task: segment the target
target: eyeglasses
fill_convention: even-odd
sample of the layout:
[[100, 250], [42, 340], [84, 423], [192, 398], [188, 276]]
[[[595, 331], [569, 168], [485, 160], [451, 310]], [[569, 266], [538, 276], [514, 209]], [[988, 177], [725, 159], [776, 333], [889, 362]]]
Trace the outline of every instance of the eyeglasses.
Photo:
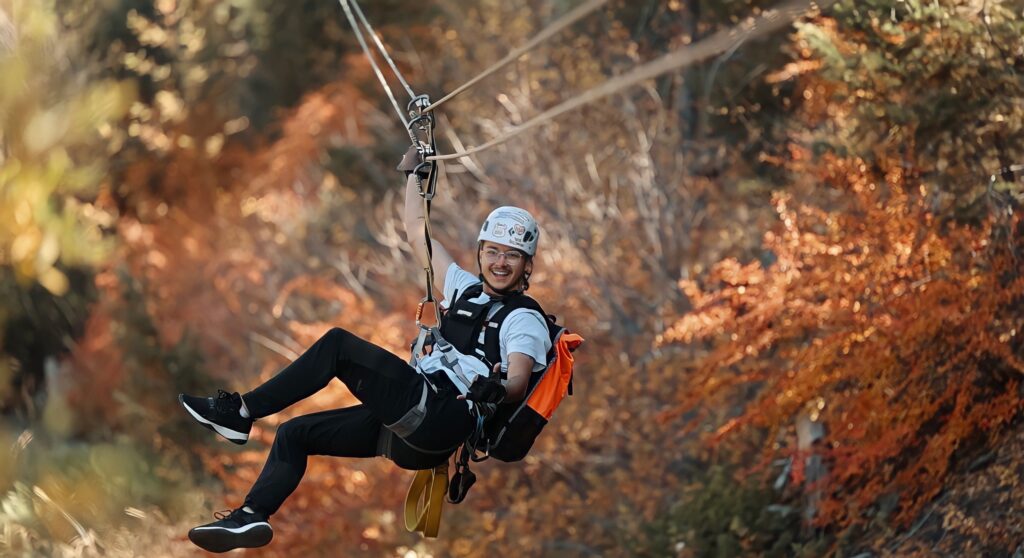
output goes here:
[[486, 248], [481, 251], [483, 258], [489, 262], [497, 262], [502, 256], [509, 264], [513, 265], [517, 264], [523, 260], [524, 254], [519, 251], [514, 249], [503, 252], [493, 248]]

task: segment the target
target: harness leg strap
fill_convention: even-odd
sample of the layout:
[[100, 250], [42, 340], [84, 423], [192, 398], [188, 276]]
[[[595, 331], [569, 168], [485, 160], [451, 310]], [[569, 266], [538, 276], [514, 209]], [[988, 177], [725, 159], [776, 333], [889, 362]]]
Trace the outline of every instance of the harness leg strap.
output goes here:
[[420, 399], [418, 404], [412, 408], [396, 422], [384, 427], [402, 438], [406, 438], [416, 431], [422, 424], [426, 415], [426, 405], [428, 394], [428, 386], [426, 381], [424, 381]]
[[392, 448], [394, 433], [385, 427], [381, 427], [377, 442], [377, 455], [388, 459], [392, 459]]

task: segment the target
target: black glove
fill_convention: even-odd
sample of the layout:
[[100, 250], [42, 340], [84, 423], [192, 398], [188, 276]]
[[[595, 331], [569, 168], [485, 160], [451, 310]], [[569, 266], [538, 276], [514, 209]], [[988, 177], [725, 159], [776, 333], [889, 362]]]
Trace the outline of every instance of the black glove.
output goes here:
[[404, 172], [406, 176], [416, 173], [422, 179], [427, 179], [433, 166], [432, 163], [423, 164], [423, 158], [417, 146], [413, 144], [404, 155], [396, 170]]
[[505, 387], [501, 382], [500, 377], [496, 377], [492, 374], [489, 378], [477, 377], [471, 385], [468, 393], [466, 394], [465, 399], [480, 403], [500, 404], [507, 395], [507, 391]]

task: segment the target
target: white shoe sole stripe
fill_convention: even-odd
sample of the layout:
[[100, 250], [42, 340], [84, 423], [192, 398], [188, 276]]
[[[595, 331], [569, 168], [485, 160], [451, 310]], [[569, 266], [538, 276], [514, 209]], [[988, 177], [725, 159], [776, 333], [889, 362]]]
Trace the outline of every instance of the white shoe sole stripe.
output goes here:
[[248, 525], [235, 528], [229, 528], [213, 525], [198, 527], [191, 529], [188, 534], [189, 539], [199, 547], [210, 552], [221, 553], [240, 548], [256, 548], [269, 544], [273, 538], [273, 530], [267, 521], [259, 521]]
[[210, 426], [218, 433], [227, 438], [233, 440], [242, 440], [244, 441], [248, 439], [248, 434], [235, 431], [212, 422], [197, 414], [189, 405], [182, 401], [182, 405], [193, 418], [199, 422]]
[[196, 531], [225, 531], [237, 534], [243, 533], [255, 528], [263, 526], [272, 530], [272, 528], [268, 522], [256, 522], [237, 528], [230, 528], [215, 526], [196, 527], [191, 530]]

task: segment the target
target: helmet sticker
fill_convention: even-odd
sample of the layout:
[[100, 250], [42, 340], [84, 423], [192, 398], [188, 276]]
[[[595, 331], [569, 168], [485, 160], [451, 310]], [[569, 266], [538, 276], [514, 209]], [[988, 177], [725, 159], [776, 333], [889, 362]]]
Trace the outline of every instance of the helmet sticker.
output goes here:
[[490, 241], [510, 246], [520, 250], [531, 257], [535, 254], [540, 233], [535, 220], [526, 210], [516, 207], [507, 206], [497, 208], [489, 214], [482, 225], [477, 238], [478, 241]]

